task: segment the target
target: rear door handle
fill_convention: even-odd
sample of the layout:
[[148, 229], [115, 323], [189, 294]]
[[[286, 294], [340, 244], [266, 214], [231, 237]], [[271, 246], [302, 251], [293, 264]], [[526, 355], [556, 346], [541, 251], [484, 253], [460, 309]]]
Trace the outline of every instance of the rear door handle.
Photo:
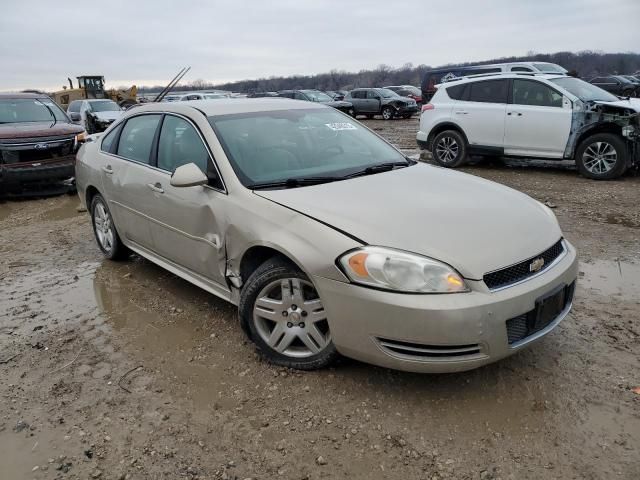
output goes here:
[[466, 115], [470, 112], [466, 111], [457, 111], [454, 113], [462, 115]]
[[103, 172], [104, 172], [109, 175], [113, 174], [113, 170], [111, 166], [109, 165], [102, 167]]
[[154, 183], [156, 184], [147, 184], [148, 187], [153, 191], [157, 193], [164, 193], [164, 191], [161, 184], [158, 182]]

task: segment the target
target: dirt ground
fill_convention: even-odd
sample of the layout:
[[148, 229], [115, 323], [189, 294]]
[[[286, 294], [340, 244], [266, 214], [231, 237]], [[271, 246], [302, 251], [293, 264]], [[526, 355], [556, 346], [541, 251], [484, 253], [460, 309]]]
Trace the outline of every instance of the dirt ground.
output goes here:
[[[572, 168], [544, 165], [524, 167], [518, 161], [467, 166], [464, 171], [514, 187], [553, 207], [566, 235], [579, 248], [581, 270], [573, 314], [540, 344], [502, 362], [464, 374], [420, 375], [390, 371], [347, 360], [330, 370], [303, 373], [277, 368], [261, 361], [242, 333], [233, 307], [142, 259], [116, 263], [103, 260], [93, 238], [88, 215], [77, 211], [78, 199], [70, 196], [0, 203], [0, 479], [321, 479], [325, 478], [374, 479], [640, 479], [640, 389], [640, 314], [640, 175], [613, 182], [597, 182], [580, 178]], [[372, 119], [367, 124], [411, 154], [415, 154], [416, 119], [387, 122]]]

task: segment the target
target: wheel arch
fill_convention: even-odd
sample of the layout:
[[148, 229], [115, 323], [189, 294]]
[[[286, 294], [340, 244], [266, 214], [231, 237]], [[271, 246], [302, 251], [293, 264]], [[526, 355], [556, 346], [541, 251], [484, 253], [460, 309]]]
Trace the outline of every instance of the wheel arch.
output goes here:
[[308, 274], [294, 258], [290, 255], [277, 248], [272, 245], [258, 244], [250, 247], [244, 251], [240, 258], [238, 272], [243, 286], [253, 272], [261, 265], [272, 258], [279, 258], [291, 264], [302, 271]]
[[88, 211], [90, 211], [91, 207], [91, 203], [96, 194], [100, 194], [99, 190], [94, 186], [92, 185], [88, 185], [85, 190], [85, 204]]
[[602, 123], [599, 123], [589, 126], [577, 135], [570, 152], [569, 158], [574, 158], [580, 145], [589, 137], [597, 134], [608, 133], [619, 135], [626, 143], [626, 139], [622, 135], [622, 126], [619, 125], [613, 122], [606, 122]]
[[457, 132], [462, 136], [464, 140], [467, 145], [469, 144], [468, 139], [465, 133], [460, 126], [452, 122], [449, 121], [440, 123], [433, 127], [429, 133], [427, 140], [427, 149], [432, 152], [432, 145], [433, 141], [436, 136], [444, 131], [449, 130], [453, 130]]

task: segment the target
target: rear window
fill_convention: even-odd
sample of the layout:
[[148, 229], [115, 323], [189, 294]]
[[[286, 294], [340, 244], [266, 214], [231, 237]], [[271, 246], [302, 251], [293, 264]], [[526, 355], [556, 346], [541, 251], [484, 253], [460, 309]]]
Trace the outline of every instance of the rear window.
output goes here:
[[469, 84], [470, 89], [469, 96], [469, 101], [488, 103], [507, 103], [507, 98], [508, 84], [507, 80], [486, 80], [484, 81], [480, 81]]

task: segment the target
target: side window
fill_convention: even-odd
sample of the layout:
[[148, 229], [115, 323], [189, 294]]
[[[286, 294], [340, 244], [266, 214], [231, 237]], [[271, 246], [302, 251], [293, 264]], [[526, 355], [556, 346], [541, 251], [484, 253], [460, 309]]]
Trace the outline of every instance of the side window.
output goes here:
[[514, 66], [516, 67], [511, 67], [511, 71], [516, 72], [533, 72], [533, 70], [531, 68], [519, 66]]
[[117, 151], [119, 156], [146, 164], [150, 164], [150, 156], [153, 141], [161, 115], [140, 115], [129, 119], [123, 127]]
[[537, 81], [533, 81], [513, 79], [513, 104], [552, 107], [557, 107], [562, 108], [563, 98], [561, 94], [544, 84]]
[[308, 100], [304, 95], [298, 92], [294, 92], [294, 96], [293, 97], [294, 99], [303, 100]]
[[82, 101], [80, 101], [76, 100], [76, 101], [71, 102], [68, 107], [67, 110], [69, 113], [73, 112], [77, 113], [80, 112], [80, 109]]
[[114, 142], [118, 135], [118, 133], [121, 129], [121, 126], [118, 126], [103, 137], [101, 145], [101, 150], [105, 152], [111, 153], [113, 150]]
[[487, 80], [483, 81], [479, 81], [469, 84], [470, 88], [469, 101], [489, 103], [507, 103], [507, 87], [508, 83], [507, 80]]
[[158, 168], [171, 172], [180, 166], [190, 163], [195, 163], [206, 175], [209, 169], [209, 154], [196, 130], [190, 123], [183, 119], [172, 115], [166, 115], [162, 127], [159, 140], [157, 162]]
[[366, 93], [367, 95], [367, 99], [379, 99], [380, 97], [380, 96], [376, 91], [372, 90], [368, 90]]
[[463, 84], [454, 86], [446, 88], [446, 92], [451, 99], [458, 100], [463, 100], [465, 97], [468, 84]]
[[353, 98], [362, 99], [366, 98], [366, 91], [359, 90], [361, 91], [356, 91], [352, 92], [352, 96]]

